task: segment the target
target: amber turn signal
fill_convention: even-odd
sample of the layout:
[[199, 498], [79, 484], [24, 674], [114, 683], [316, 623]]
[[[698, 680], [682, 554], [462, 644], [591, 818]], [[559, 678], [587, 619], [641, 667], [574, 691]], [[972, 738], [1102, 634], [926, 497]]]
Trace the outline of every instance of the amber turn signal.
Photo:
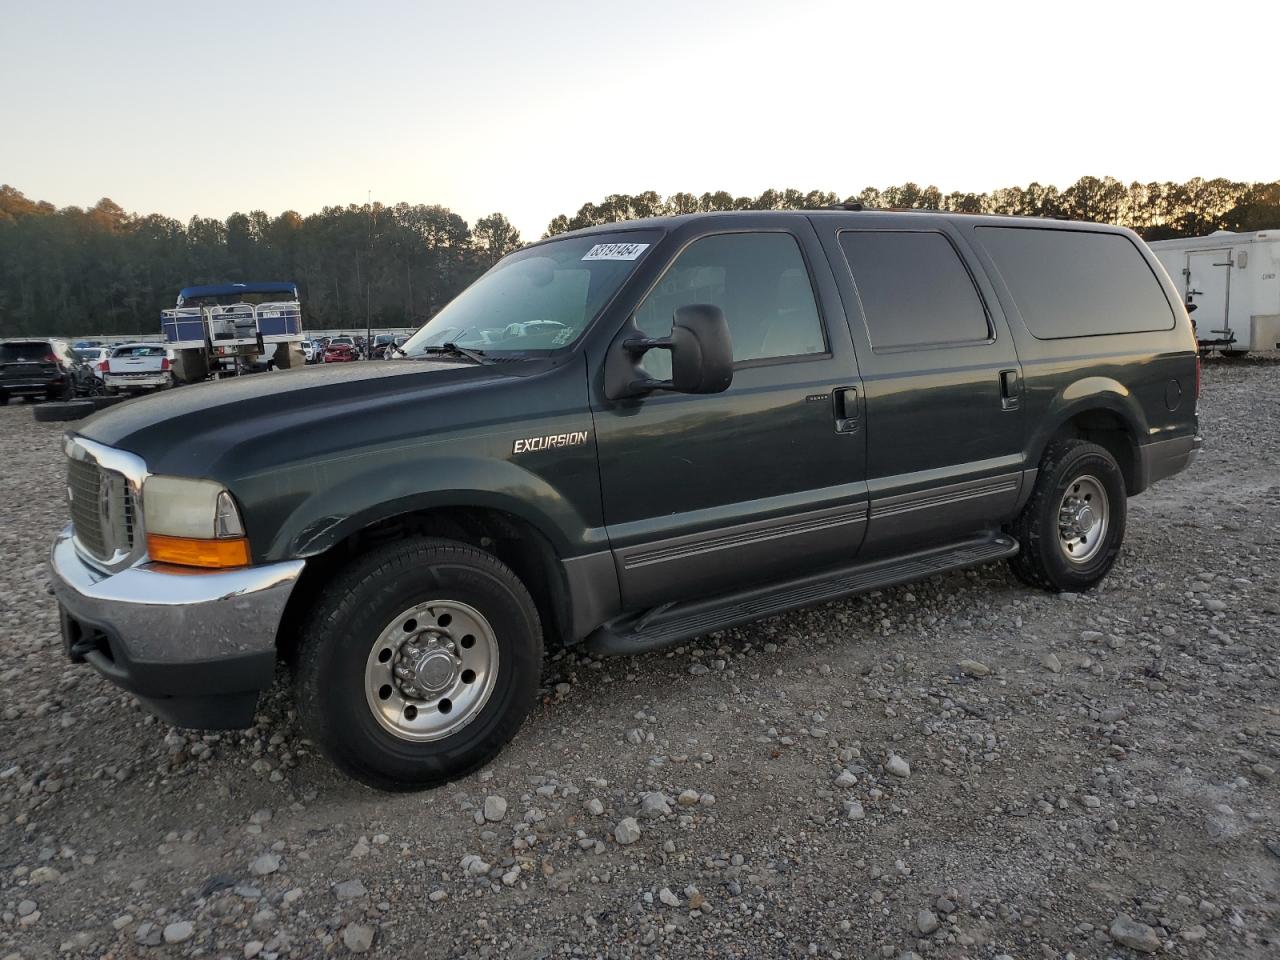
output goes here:
[[147, 543], [149, 558], [154, 562], [206, 568], [231, 568], [249, 565], [251, 561], [248, 540], [244, 538], [212, 539], [190, 538], [148, 534]]

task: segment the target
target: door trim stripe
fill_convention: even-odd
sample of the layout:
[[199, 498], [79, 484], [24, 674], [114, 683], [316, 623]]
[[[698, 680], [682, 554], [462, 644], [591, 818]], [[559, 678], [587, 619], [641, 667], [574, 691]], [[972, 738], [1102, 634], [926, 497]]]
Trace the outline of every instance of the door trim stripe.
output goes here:
[[943, 487], [934, 487], [919, 491], [872, 500], [870, 511], [872, 520], [914, 511], [941, 507], [968, 500], [995, 496], [1017, 492], [1021, 482], [1021, 472], [990, 478], [953, 484]]
[[703, 554], [746, 546], [782, 538], [817, 532], [841, 526], [867, 522], [868, 508], [866, 502], [802, 515], [740, 525], [726, 532], [722, 530], [684, 536], [623, 549], [616, 551], [624, 570], [631, 570], [655, 564], [686, 559]]

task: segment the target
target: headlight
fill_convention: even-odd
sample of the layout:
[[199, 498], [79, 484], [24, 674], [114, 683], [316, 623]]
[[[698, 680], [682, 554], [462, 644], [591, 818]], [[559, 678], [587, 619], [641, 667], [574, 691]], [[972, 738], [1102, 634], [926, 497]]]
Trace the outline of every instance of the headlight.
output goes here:
[[154, 561], [209, 568], [239, 567], [250, 563], [249, 546], [237, 505], [229, 492], [219, 484], [208, 480], [153, 475], [146, 478], [143, 488], [144, 520], [149, 558]]

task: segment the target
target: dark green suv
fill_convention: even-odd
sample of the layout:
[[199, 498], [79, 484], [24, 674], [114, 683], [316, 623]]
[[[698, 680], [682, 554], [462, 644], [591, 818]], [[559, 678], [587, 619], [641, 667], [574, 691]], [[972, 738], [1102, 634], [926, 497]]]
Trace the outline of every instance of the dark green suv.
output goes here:
[[66, 437], [71, 524], [56, 541], [52, 559], [68, 654], [97, 668], [172, 723], [201, 727], [247, 726], [280, 658], [292, 666], [299, 712], [311, 736], [344, 771], [381, 788], [416, 788], [455, 778], [492, 758], [517, 730], [536, 696], [544, 643], [580, 644], [597, 653], [641, 652], [769, 614], [1001, 558], [1027, 583], [1050, 590], [1086, 590], [1105, 576], [1122, 546], [1127, 498], [1188, 465], [1197, 450], [1198, 359], [1190, 322], [1168, 277], [1134, 233], [1090, 224], [934, 214], [831, 210], [697, 215], [603, 227], [560, 236], [509, 255], [423, 327], [394, 362], [327, 366], [195, 387], [98, 414]]

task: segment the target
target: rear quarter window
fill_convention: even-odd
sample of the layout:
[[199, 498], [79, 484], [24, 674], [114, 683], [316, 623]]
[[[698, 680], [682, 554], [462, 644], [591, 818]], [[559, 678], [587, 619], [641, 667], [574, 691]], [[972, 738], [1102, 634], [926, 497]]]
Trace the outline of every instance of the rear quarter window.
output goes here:
[[1157, 277], [1132, 240], [1123, 234], [1076, 230], [1015, 227], [977, 227], [978, 241], [988, 250], [1025, 323], [1036, 338], [1045, 340], [1169, 330], [1175, 326], [1175, 314]]

